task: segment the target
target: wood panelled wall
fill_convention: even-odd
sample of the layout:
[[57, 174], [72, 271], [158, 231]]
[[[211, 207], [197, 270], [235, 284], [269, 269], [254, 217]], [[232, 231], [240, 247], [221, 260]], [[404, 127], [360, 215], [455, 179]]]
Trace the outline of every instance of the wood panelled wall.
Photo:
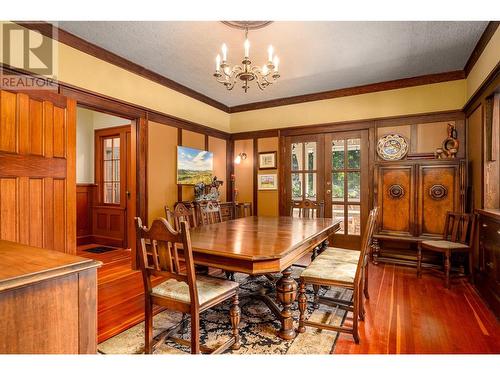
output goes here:
[[76, 102], [54, 94], [33, 92], [29, 94], [1, 91], [0, 97], [0, 238], [24, 244], [72, 253], [76, 251], [75, 168], [75, 144]]

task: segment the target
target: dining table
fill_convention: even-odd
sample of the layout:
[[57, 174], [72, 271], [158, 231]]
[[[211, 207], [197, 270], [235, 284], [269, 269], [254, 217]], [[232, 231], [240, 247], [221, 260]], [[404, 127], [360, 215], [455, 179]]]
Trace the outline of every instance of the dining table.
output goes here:
[[290, 340], [297, 336], [294, 328], [291, 308], [296, 298], [298, 286], [296, 281], [292, 276], [292, 265], [309, 252], [316, 247], [327, 246], [328, 238], [340, 229], [342, 220], [327, 218], [309, 218], [248, 216], [248, 217], [201, 226], [190, 229], [190, 236], [195, 264], [217, 268], [227, 271], [244, 273], [252, 276], [263, 275], [280, 274], [275, 285], [276, 298], [281, 305], [281, 308], [270, 295], [262, 293], [255, 295], [265, 303], [281, 322], [281, 326], [277, 334], [283, 339]]

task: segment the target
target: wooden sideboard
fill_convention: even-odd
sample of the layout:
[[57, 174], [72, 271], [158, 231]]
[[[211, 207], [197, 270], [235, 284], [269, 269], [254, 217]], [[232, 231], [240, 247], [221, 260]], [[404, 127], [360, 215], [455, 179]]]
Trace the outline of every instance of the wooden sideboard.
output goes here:
[[[441, 238], [444, 228], [446, 211], [463, 212], [465, 201], [465, 161], [451, 159], [445, 160], [419, 159], [421, 160], [404, 160], [396, 162], [380, 162], [375, 166], [374, 177], [374, 204], [380, 208], [374, 243], [373, 259], [375, 263], [379, 261], [387, 261], [410, 265], [416, 265], [416, 246], [419, 240]], [[424, 254], [424, 263], [431, 264], [437, 261], [431, 254]]]
[[476, 211], [479, 215], [478, 225], [479, 227], [479, 239], [477, 251], [475, 255], [475, 285], [479, 292], [494, 312], [496, 317], [500, 319], [500, 209], [482, 209]]
[[96, 261], [55, 251], [32, 247], [12, 242], [0, 240], [0, 354], [95, 354], [97, 349], [97, 309], [96, 298], [97, 290], [96, 271], [101, 263]]

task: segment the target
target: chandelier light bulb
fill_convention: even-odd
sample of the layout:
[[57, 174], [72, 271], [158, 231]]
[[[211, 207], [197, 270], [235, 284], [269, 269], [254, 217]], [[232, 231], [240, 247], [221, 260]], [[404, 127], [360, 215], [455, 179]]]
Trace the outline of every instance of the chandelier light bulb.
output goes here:
[[222, 45], [222, 60], [223, 62], [227, 61], [227, 46], [224, 42]]
[[268, 73], [268, 69], [266, 65], [264, 65], [262, 69], [262, 73], [265, 75], [269, 74]]
[[279, 62], [279, 58], [276, 56], [275, 55], [273, 63], [274, 67], [274, 71], [277, 72], [278, 72]]
[[274, 49], [272, 45], [269, 45], [268, 50], [268, 60], [270, 63], [273, 59], [273, 55]]
[[216, 71], [217, 73], [220, 69], [220, 66], [221, 58], [219, 54], [218, 54], [216, 58]]
[[248, 39], [246, 39], [244, 43], [244, 47], [245, 55], [244, 57], [248, 58], [249, 57], [249, 53], [250, 43]]

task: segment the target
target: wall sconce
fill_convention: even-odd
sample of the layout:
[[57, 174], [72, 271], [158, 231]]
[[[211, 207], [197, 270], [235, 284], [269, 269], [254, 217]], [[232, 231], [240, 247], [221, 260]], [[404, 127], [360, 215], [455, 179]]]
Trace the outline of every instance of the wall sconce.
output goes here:
[[247, 154], [243, 152], [244, 153], [239, 153], [234, 160], [235, 165], [236, 164], [240, 164], [242, 160], [246, 160], [247, 156]]

